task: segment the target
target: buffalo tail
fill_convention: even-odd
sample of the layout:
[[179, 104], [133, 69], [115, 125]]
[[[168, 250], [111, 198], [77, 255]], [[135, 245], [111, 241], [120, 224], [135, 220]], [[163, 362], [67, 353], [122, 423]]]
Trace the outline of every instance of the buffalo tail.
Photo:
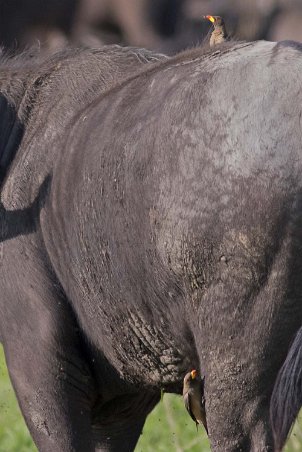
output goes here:
[[300, 328], [292, 344], [285, 361], [279, 372], [271, 398], [270, 412], [276, 452], [281, 451], [302, 405], [302, 328]]

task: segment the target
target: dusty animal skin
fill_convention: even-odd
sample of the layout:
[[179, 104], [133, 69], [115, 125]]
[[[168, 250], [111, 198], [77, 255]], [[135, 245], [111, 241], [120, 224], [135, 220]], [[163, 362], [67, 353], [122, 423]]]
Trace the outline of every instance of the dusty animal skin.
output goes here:
[[2, 249], [0, 291], [0, 333], [16, 394], [35, 443], [41, 452], [131, 451], [135, 447], [146, 417], [160, 398], [160, 389], [180, 393], [184, 376], [191, 369], [203, 370], [207, 423], [213, 452], [268, 451], [274, 447], [269, 415], [270, 399], [279, 370], [301, 322], [302, 269], [301, 88], [302, 55], [298, 44], [257, 42], [219, 45], [218, 50], [194, 49], [170, 59], [136, 50], [109, 48], [99, 52], [60, 54], [47, 61], [1, 61], [1, 142], [3, 159], [0, 219]]

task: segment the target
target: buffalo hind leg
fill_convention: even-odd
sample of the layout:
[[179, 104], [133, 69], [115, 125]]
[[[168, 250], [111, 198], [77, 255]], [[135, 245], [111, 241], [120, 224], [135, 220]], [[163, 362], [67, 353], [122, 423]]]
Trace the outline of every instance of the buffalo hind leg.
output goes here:
[[[81, 353], [81, 343], [76, 322], [64, 299], [47, 299], [47, 306], [34, 296], [29, 300], [22, 300], [23, 312], [11, 312], [12, 318], [9, 322], [10, 330], [6, 332], [3, 344], [10, 376], [22, 412], [32, 437], [40, 452], [90, 452], [94, 451], [91, 426], [91, 408], [94, 403], [94, 382], [87, 364]], [[44, 293], [44, 301], [50, 294]], [[45, 290], [45, 284], [41, 290]]]

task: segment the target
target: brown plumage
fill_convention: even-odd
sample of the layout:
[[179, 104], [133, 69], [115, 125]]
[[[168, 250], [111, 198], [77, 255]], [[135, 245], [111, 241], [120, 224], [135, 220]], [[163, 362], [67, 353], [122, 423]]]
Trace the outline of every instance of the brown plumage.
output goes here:
[[198, 428], [198, 424], [203, 424], [206, 431], [208, 433], [207, 425], [205, 408], [204, 391], [204, 383], [202, 379], [197, 379], [197, 370], [193, 370], [186, 374], [184, 378], [183, 389], [183, 398], [185, 406], [188, 412]]
[[214, 29], [211, 35], [210, 40], [210, 47], [213, 47], [228, 40], [229, 38], [223, 18], [219, 16], [212, 16], [208, 15], [203, 17], [207, 19], [214, 24]]

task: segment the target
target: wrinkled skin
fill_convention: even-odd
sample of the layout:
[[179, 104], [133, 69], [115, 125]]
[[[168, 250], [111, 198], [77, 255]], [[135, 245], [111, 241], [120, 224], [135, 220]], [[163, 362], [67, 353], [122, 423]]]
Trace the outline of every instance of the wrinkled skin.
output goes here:
[[[160, 389], [180, 393], [184, 374], [194, 367], [204, 376], [208, 429], [213, 452], [274, 450], [269, 420], [269, 403], [276, 376], [285, 358], [291, 340], [301, 324], [302, 267], [301, 204], [301, 50], [297, 44], [258, 42], [223, 46], [219, 53], [198, 49], [135, 70], [140, 71], [101, 96], [99, 87], [106, 72], [100, 72], [98, 82], [93, 84], [81, 72], [83, 65], [75, 65], [70, 73], [63, 62], [38, 80], [31, 73], [25, 93], [13, 75], [2, 78], [1, 90], [6, 97], [15, 97], [15, 110], [24, 131], [21, 144], [7, 173], [1, 192], [2, 266], [0, 285], [0, 329], [10, 374], [27, 424], [40, 451], [131, 451], [135, 446], [147, 415], [159, 399]], [[14, 129], [4, 127], [10, 112], [2, 122], [6, 146], [14, 140]]]

